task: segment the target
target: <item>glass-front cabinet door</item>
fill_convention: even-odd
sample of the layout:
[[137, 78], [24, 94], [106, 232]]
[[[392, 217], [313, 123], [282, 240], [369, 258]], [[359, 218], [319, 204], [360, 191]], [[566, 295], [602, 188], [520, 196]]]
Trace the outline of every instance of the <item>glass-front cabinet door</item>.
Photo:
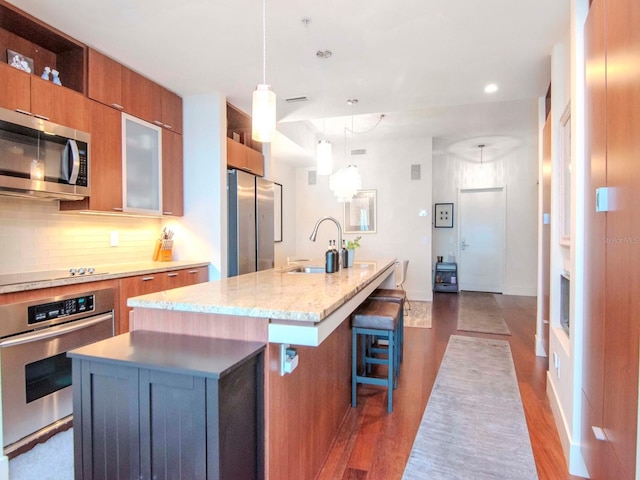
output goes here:
[[127, 114], [122, 113], [123, 141], [123, 204], [125, 212], [133, 212], [157, 214], [162, 214], [161, 194], [162, 190], [162, 129], [154, 125]]

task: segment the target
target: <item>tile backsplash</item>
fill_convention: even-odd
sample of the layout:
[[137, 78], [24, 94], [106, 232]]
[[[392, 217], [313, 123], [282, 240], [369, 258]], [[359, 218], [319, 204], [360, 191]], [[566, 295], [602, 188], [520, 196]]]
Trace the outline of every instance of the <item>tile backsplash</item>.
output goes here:
[[[155, 240], [160, 236], [161, 220], [156, 218], [150, 218], [90, 215], [74, 213], [61, 213], [58, 209], [58, 202], [46, 202], [0, 197], [0, 274], [94, 266], [151, 260]], [[118, 246], [110, 246], [112, 232], [117, 232]]]

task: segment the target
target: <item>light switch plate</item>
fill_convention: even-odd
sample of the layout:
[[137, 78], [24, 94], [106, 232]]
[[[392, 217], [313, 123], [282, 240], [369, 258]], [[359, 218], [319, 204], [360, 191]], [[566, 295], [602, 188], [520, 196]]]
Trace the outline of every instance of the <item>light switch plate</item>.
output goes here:
[[596, 189], [596, 212], [606, 212], [610, 211], [611, 205], [611, 196], [612, 190], [608, 187], [601, 187]]

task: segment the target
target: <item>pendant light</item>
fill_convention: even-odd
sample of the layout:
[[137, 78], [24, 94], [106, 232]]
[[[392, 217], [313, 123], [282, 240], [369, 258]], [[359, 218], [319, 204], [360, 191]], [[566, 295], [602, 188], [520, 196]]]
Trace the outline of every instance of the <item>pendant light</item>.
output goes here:
[[[322, 134], [324, 138], [320, 139], [317, 144], [316, 152], [317, 172], [318, 175], [330, 175], [332, 172], [332, 145], [326, 138], [325, 128], [326, 106], [326, 69], [323, 75], [323, 129]], [[330, 50], [318, 50], [316, 53], [317, 57], [325, 60], [331, 57], [332, 53]]]
[[483, 144], [478, 145], [478, 147], [479, 149], [480, 147], [480, 164], [482, 167], [483, 161], [483, 148], [487, 145]]
[[262, 14], [263, 18], [263, 74], [262, 83], [257, 85], [256, 89], [253, 93], [252, 102], [252, 139], [259, 142], [267, 143], [272, 141], [274, 137], [276, 128], [276, 95], [271, 89], [270, 85], [266, 84], [266, 0], [263, 0], [263, 10]]
[[[339, 170], [330, 177], [330, 182], [329, 186], [336, 197], [338, 202], [350, 202], [353, 197], [357, 194], [357, 191], [361, 189], [361, 177], [355, 164], [349, 163], [347, 166]], [[353, 105], [359, 101], [356, 99], [351, 99], [346, 102], [352, 106], [352, 126], [351, 130], [352, 136], [352, 147], [353, 145]], [[347, 128], [345, 124], [344, 130], [345, 144], [345, 160], [347, 160], [346, 156], [347, 144]]]

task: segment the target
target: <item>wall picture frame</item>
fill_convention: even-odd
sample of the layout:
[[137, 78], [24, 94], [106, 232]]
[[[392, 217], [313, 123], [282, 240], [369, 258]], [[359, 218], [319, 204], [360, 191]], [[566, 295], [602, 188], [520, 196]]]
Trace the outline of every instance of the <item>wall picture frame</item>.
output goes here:
[[34, 73], [34, 60], [17, 52], [7, 48], [7, 63], [11, 66], [20, 70], [24, 71], [28, 73]]
[[454, 203], [436, 203], [434, 210], [434, 228], [453, 228], [454, 210]]
[[358, 190], [355, 196], [348, 202], [344, 202], [343, 219], [344, 233], [377, 233], [377, 194], [376, 190]]

